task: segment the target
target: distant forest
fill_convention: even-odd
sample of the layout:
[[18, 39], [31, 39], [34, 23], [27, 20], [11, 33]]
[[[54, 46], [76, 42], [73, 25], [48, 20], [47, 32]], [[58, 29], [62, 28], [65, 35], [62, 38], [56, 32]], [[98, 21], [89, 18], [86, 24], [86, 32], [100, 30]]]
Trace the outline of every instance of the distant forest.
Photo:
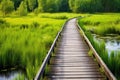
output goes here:
[[24, 15], [28, 12], [33, 12], [37, 13], [42, 12], [73, 12], [77, 13], [82, 12], [91, 12], [89, 13], [98, 12], [120, 12], [120, 0], [0, 0], [0, 10], [5, 14], [9, 13], [13, 11], [18, 11], [18, 13], [22, 14], [20, 15]]

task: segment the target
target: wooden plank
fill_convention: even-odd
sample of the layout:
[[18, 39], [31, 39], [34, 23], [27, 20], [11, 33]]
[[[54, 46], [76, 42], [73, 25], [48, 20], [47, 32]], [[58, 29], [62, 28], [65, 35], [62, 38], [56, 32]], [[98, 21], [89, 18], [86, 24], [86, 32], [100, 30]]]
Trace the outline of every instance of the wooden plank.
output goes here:
[[77, 57], [73, 56], [69, 57], [65, 56], [54, 56], [52, 58], [54, 57], [56, 59], [57, 57], [57, 59], [70, 60], [83, 60], [81, 59], [86, 60], [84, 59], [89, 60], [89, 56], [77, 56], [79, 57], [75, 56]]
[[55, 76], [57, 75], [53, 75], [48, 77], [55, 78], [69, 78], [67, 79], [74, 78], [103, 78], [103, 76], [101, 75], [69, 75], [71, 76], [67, 75], [61, 75]]
[[108, 79], [113, 80], [118, 80], [116, 78], [109, 69], [103, 61], [96, 51], [93, 47], [91, 43], [84, 33], [83, 31], [78, 24], [79, 23], [75, 24], [78, 26], [79, 30], [81, 30], [83, 34], [83, 36], [89, 47], [92, 49], [93, 53], [93, 54], [97, 60], [97, 61], [104, 70], [106, 75], [108, 78]]
[[86, 61], [90, 60], [94, 61], [93, 60], [92, 58], [66, 58], [68, 59], [64, 58], [59, 58], [53, 57], [57, 60], [81, 60], [81, 61], [85, 60], [83, 61], [87, 60]]
[[66, 50], [67, 52], [67, 50], [71, 51], [75, 51], [73, 50], [78, 51], [88, 51], [90, 49], [82, 48], [84, 49], [78, 48], [77, 47], [73, 49], [71, 48], [59, 48], [58, 51], [61, 50]]
[[54, 56], [58, 57], [56, 56], [65, 57], [90, 57], [88, 55], [80, 54], [58, 54]]
[[72, 55], [77, 54], [88, 55], [88, 51], [87, 53], [85, 52], [73, 52], [75, 53], [71, 52], [56, 52], [56, 54], [67, 54], [65, 55], [70, 54], [74, 54]]
[[69, 61], [64, 61], [58, 60], [60, 61], [54, 61], [54, 63], [65, 63], [63, 64], [68, 63], [77, 63], [75, 64], [80, 63], [86, 63], [84, 64], [88, 63], [86, 64], [92, 64], [96, 62], [88, 61], [79, 61], [81, 60], [75, 61], [77, 60]]
[[74, 50], [57, 50], [60, 52], [88, 52], [88, 50], [83, 50], [85, 49], [80, 50], [76, 50], [72, 49]]
[[93, 60], [91, 59], [73, 59], [75, 60], [67, 59], [51, 59], [51, 61], [62, 62], [62, 61], [67, 62], [73, 61], [72, 62], [74, 61], [79, 62], [93, 62]]
[[61, 39], [58, 43], [56, 50], [55, 48], [56, 54], [56, 55], [54, 54], [51, 58], [51, 62], [49, 66], [50, 68], [50, 73], [46, 75], [49, 78], [46, 80], [50, 79], [51, 80], [70, 80], [68, 79], [72, 80], [76, 79], [81, 80], [79, 79], [84, 80], [88, 80], [86, 79], [91, 80], [89, 79], [94, 80], [103, 79], [104, 77], [99, 71], [99, 67], [97, 63], [89, 56], [88, 55], [89, 48], [87, 44], [86, 44], [84, 40], [83, 42], [83, 37], [81, 37], [78, 30], [77, 31], [77, 26], [75, 24], [75, 19], [73, 19], [69, 21], [66, 25], [64, 29], [64, 31], [62, 31], [61, 35]]
[[51, 78], [47, 80], [107, 80], [104, 78], [73, 78], [69, 79], [63, 78]]
[[[52, 75], [62, 75], [60, 74], [67, 75], [91, 75], [89, 74], [94, 75], [102, 75], [98, 72], [55, 72], [53, 73], [49, 73]], [[49, 74], [48, 73], [48, 75], [49, 75]]]
[[73, 74], [67, 73], [68, 74], [62, 73], [58, 73], [50, 74], [47, 76], [51, 75], [49, 76], [59, 76], [64, 77], [68, 76], [71, 77], [69, 76], [73, 77], [77, 77], [75, 76], [80, 77], [99, 77], [97, 76], [101, 77], [105, 77], [103, 76], [99, 73], [95, 73], [91, 74], [93, 73], [88, 74], [87, 72], [83, 73], [77, 73], [79, 74], [73, 73], [75, 74], [71, 73]]
[[55, 64], [57, 65], [53, 65], [51, 66], [58, 67], [84, 67], [85, 66], [90, 67], [94, 67], [99, 66], [95, 64], [87, 65], [88, 64], [80, 65], [75, 64], [77, 65], [66, 65], [68, 64], [59, 65]]
[[85, 46], [80, 47], [82, 46], [63, 46], [61, 45], [58, 47], [57, 48], [65, 49], [63, 48], [75, 49], [75, 48], [78, 49], [85, 49], [85, 48], [89, 50], [89, 48]]

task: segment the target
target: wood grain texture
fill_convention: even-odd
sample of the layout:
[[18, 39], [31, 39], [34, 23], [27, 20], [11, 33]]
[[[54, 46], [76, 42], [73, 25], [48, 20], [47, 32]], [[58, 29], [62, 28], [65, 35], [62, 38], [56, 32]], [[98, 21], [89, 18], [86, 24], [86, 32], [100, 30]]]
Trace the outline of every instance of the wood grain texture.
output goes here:
[[56, 49], [56, 53], [53, 57], [52, 55], [50, 66], [51, 72], [47, 74], [46, 75], [48, 79], [49, 80], [103, 80], [106, 78], [100, 73], [98, 64], [95, 62], [93, 58], [88, 55], [89, 49], [88, 45], [85, 42], [79, 32], [76, 25], [75, 24], [76, 19], [72, 19], [69, 21], [68, 22], [64, 28], [64, 29], [61, 35], [61, 40], [58, 42], [59, 44]]

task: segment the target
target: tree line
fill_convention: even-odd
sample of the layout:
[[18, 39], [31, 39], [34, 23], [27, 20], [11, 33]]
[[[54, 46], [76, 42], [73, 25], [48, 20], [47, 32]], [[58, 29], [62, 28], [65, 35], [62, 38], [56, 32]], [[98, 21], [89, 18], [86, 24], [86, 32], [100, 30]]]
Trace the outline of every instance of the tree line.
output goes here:
[[21, 15], [26, 15], [28, 11], [29, 12], [33, 12], [37, 13], [42, 12], [77, 12], [75, 13], [84, 12], [120, 12], [120, 0], [0, 0], [0, 9], [4, 14], [5, 15], [14, 11], [18, 11], [16, 12]]

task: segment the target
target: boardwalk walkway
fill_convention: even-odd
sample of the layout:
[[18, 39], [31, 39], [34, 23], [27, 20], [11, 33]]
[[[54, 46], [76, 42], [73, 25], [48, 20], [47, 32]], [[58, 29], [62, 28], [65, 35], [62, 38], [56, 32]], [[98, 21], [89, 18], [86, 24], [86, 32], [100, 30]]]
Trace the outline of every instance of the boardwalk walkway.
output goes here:
[[100, 73], [99, 68], [99, 67], [92, 57], [91, 57], [88, 55], [89, 49], [88, 45], [85, 42], [79, 32], [75, 23], [76, 21], [76, 19], [72, 19], [69, 21], [68, 22], [64, 28], [64, 29], [61, 35], [61, 40], [59, 41], [59, 45], [57, 46], [57, 50], [54, 56], [52, 56], [52, 63], [50, 64], [51, 68], [52, 68], [50, 73], [48, 74], [47, 75], [48, 79], [51, 80], [104, 80], [104, 78], [102, 74]]

